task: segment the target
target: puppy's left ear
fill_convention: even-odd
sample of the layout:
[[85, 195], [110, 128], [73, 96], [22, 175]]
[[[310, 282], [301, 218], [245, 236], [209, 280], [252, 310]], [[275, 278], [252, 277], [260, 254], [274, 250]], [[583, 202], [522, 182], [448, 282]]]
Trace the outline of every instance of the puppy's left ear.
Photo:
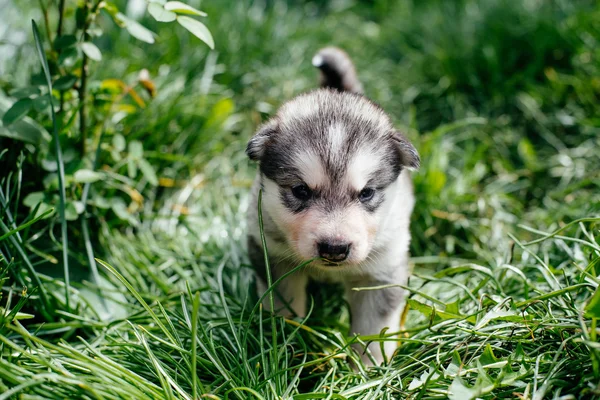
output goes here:
[[250, 159], [255, 161], [259, 161], [263, 158], [268, 142], [274, 133], [275, 134], [277, 131], [277, 121], [271, 120], [260, 126], [256, 133], [250, 140], [247, 145], [246, 153]]
[[420, 158], [418, 153], [414, 146], [410, 142], [402, 133], [398, 131], [394, 131], [392, 138], [398, 149], [401, 156], [401, 160], [402, 166], [410, 170], [418, 170], [420, 166]]

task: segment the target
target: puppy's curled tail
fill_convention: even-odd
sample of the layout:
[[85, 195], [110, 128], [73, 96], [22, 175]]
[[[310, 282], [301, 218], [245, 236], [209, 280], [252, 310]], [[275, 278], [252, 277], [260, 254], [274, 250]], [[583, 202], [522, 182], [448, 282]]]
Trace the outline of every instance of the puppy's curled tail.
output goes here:
[[315, 67], [319, 68], [321, 77], [320, 80], [321, 87], [326, 87], [336, 89], [340, 91], [347, 91], [362, 94], [363, 90], [362, 84], [358, 79], [354, 66], [348, 55], [341, 49], [334, 47], [325, 47], [317, 52], [313, 58], [312, 63]]

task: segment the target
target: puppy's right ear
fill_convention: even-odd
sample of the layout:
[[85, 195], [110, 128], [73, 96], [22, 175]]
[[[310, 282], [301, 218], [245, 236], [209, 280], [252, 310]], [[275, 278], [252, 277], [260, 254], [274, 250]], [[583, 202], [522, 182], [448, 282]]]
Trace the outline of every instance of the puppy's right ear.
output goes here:
[[250, 159], [256, 161], [260, 161], [263, 157], [269, 140], [271, 139], [272, 135], [276, 133], [277, 129], [277, 123], [275, 120], [271, 120], [266, 123], [260, 126], [258, 130], [255, 135], [251, 138], [247, 145], [246, 153]]

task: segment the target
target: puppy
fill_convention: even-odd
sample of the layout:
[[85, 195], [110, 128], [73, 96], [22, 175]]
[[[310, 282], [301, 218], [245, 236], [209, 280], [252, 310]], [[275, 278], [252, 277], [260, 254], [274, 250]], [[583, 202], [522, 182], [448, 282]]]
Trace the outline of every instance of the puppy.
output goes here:
[[[399, 330], [403, 289], [397, 286], [373, 290], [356, 291], [352, 288], [406, 284], [408, 276], [409, 222], [415, 199], [409, 171], [419, 168], [420, 159], [413, 145], [393, 127], [390, 118], [380, 107], [362, 95], [362, 86], [357, 78], [353, 64], [344, 52], [336, 48], [323, 48], [313, 59], [313, 64], [320, 69], [322, 88], [299, 96], [285, 103], [269, 121], [262, 125], [248, 143], [246, 152], [251, 159], [259, 162], [259, 170], [253, 187], [252, 200], [249, 210], [248, 254], [259, 275], [257, 286], [262, 295], [266, 289], [266, 272], [257, 213], [259, 188], [263, 190], [262, 203], [264, 232], [273, 282], [302, 262], [312, 259], [316, 260], [283, 280], [276, 289], [275, 311], [285, 315], [305, 316], [307, 305], [306, 285], [309, 280], [343, 282], [352, 314], [351, 334], [377, 335], [386, 327], [392, 332]], [[380, 344], [373, 342], [367, 347], [376, 362], [381, 363], [384, 358]], [[389, 360], [397, 346], [392, 340], [383, 345], [385, 354]], [[371, 365], [370, 357], [361, 349], [361, 357], [366, 364]]]

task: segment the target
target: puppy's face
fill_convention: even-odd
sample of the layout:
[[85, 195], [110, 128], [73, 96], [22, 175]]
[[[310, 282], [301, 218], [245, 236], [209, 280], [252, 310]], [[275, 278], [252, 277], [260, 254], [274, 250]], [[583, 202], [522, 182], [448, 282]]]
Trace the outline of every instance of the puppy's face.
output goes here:
[[296, 98], [284, 105], [273, 119], [261, 127], [248, 144], [247, 153], [251, 158], [260, 162], [263, 191], [263, 207], [282, 231], [293, 252], [302, 259], [323, 258], [323, 265], [338, 264], [359, 264], [368, 258], [379, 228], [386, 217], [386, 202], [390, 202], [396, 179], [403, 168], [418, 168], [419, 159], [414, 147], [400, 134], [394, 130], [388, 116], [378, 107], [360, 95], [320, 90]]

